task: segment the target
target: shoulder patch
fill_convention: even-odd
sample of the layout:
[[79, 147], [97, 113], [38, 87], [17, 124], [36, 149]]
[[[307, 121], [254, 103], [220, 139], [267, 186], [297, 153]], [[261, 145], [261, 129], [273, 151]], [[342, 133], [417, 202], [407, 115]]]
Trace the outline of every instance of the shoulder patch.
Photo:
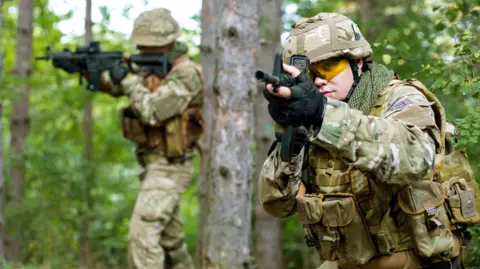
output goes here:
[[394, 104], [394, 108], [397, 110], [404, 110], [408, 105], [412, 104], [412, 101], [408, 100], [410, 99], [405, 99], [405, 100], [398, 102]]

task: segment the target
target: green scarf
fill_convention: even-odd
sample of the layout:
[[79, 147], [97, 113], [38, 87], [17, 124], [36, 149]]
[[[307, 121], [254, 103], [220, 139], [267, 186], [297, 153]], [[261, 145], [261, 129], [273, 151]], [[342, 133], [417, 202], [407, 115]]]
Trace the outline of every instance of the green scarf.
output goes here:
[[180, 41], [176, 41], [173, 49], [168, 55], [169, 59], [175, 59], [187, 53], [188, 51], [188, 45]]
[[349, 107], [358, 110], [362, 111], [364, 115], [368, 115], [372, 107], [375, 103], [379, 95], [385, 88], [390, 81], [394, 79], [394, 72], [388, 69], [384, 65], [372, 63], [369, 70], [361, 74], [359, 83], [355, 89], [353, 94], [348, 102]]

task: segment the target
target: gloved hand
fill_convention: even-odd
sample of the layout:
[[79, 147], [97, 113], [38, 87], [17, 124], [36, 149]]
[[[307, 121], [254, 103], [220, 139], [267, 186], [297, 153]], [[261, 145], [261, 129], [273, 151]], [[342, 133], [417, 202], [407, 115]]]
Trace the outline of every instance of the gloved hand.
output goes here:
[[120, 64], [115, 64], [110, 70], [110, 75], [111, 79], [114, 84], [119, 85], [124, 78], [128, 75], [130, 71], [128, 67], [125, 66]]
[[264, 96], [269, 102], [268, 109], [269, 113], [273, 120], [282, 125], [287, 125], [298, 126], [302, 125], [307, 126], [313, 125], [319, 127], [321, 127], [327, 99], [324, 95], [319, 92], [306, 73], [302, 73], [296, 77], [296, 85], [290, 88], [291, 90], [291, 98], [287, 99], [276, 96], [264, 89]]

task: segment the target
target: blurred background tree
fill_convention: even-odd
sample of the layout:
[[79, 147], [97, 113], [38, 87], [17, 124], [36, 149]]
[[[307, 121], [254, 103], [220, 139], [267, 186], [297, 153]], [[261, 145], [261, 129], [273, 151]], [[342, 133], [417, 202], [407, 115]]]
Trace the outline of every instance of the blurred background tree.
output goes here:
[[[127, 104], [127, 99], [115, 99], [99, 94], [92, 95], [85, 90], [85, 85], [78, 85], [78, 78], [53, 68], [51, 63], [32, 62], [29, 84], [29, 132], [26, 138], [23, 156], [25, 161], [20, 167], [23, 174], [23, 198], [20, 206], [15, 206], [15, 196], [10, 192], [5, 192], [4, 220], [8, 238], [22, 242], [18, 257], [8, 262], [7, 268], [79, 268], [87, 265], [78, 258], [86, 243], [92, 268], [126, 268], [126, 247], [128, 224], [138, 189], [136, 166], [132, 144], [123, 138], [119, 129], [118, 111]], [[337, 12], [345, 14], [356, 20], [374, 49], [373, 60], [384, 64], [398, 73], [401, 78], [416, 78], [424, 82], [441, 100], [446, 109], [448, 120], [456, 125], [460, 132], [459, 146], [466, 147], [478, 182], [480, 170], [480, 148], [478, 144], [480, 133], [479, 83], [480, 9], [477, 0], [387, 0], [283, 0], [283, 31], [288, 32], [292, 21], [299, 16], [311, 16], [319, 12]], [[2, 1], [1, 50], [3, 56], [0, 102], [2, 155], [5, 190], [11, 190], [14, 185], [12, 167], [18, 159], [15, 148], [10, 145], [12, 135], [11, 120], [15, 114], [14, 105], [19, 99], [19, 81], [14, 74], [18, 44], [17, 29], [19, 25], [19, 0]], [[71, 49], [83, 44], [83, 22], [79, 34], [62, 31], [62, 23], [71, 20], [79, 10], [72, 7], [66, 13], [49, 4], [52, 0], [36, 0], [33, 7], [32, 55], [41, 55], [48, 44], [56, 51], [67, 47]], [[119, 16], [133, 21], [130, 15], [133, 6], [129, 3], [119, 7], [111, 2], [105, 5], [96, 5], [92, 11], [101, 14], [100, 19], [93, 20], [92, 33], [94, 39], [101, 41], [102, 50], [120, 50], [133, 52], [126, 34], [111, 27]], [[282, 250], [284, 268], [315, 268], [319, 262], [312, 250], [306, 247], [303, 240], [303, 229], [293, 217], [282, 221], [281, 244], [265, 246]], [[196, 252], [198, 217], [197, 188], [195, 182], [185, 194], [181, 204], [187, 243], [192, 254]], [[200, 53], [200, 10], [192, 15], [198, 26], [184, 30], [183, 40], [189, 44], [191, 57], [198, 62]], [[92, 155], [85, 154], [84, 109], [90, 98], [92, 103]], [[468, 265], [480, 265], [480, 230], [473, 228], [474, 239], [467, 253]], [[269, 29], [267, 21], [263, 21], [261, 31]], [[196, 172], [200, 162], [196, 159]], [[83, 10], [86, 2], [80, 1]], [[6, 243], [6, 253], [10, 245]]]

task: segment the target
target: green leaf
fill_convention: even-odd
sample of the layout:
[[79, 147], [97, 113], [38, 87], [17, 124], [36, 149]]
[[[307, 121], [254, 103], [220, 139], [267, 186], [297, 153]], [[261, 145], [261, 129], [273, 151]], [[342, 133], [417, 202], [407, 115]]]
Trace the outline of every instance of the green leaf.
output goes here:
[[391, 55], [387, 54], [383, 54], [382, 57], [383, 62], [387, 65], [390, 64], [392, 58]]
[[445, 29], [446, 28], [446, 24], [442, 22], [440, 22], [435, 25], [435, 30], [437, 31], [441, 31]]

